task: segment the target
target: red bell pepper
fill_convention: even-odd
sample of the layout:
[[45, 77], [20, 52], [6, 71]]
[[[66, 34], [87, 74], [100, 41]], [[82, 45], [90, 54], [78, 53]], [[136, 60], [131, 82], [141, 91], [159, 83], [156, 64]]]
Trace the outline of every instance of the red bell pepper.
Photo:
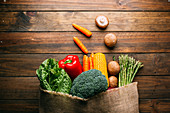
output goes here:
[[82, 67], [79, 61], [79, 59], [77, 55], [69, 55], [64, 58], [65, 59], [60, 60], [58, 64], [59, 64], [59, 67], [64, 69], [71, 78], [73, 80], [80, 74], [82, 73]]

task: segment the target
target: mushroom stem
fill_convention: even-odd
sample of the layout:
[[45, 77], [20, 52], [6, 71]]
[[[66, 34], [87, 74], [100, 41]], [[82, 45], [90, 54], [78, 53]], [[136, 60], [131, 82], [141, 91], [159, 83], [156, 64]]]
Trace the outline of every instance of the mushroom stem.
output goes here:
[[100, 22], [103, 23], [105, 22], [104, 18], [101, 17]]

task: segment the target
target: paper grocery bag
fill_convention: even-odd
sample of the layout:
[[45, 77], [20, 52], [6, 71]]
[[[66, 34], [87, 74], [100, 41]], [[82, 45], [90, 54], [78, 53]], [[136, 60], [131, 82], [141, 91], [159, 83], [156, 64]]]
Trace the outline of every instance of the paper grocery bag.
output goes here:
[[121, 87], [108, 90], [105, 92], [100, 93], [92, 97], [87, 99], [83, 99], [78, 97], [67, 94], [51, 91], [44, 90], [40, 88], [40, 95], [39, 112], [42, 113], [139, 113], [138, 94], [137, 86], [137, 82], [135, 82], [128, 85]]

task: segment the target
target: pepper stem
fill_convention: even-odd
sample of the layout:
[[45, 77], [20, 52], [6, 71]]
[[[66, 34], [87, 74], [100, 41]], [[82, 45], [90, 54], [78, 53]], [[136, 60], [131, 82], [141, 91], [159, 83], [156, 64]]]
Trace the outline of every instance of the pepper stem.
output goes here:
[[72, 60], [67, 60], [63, 63], [65, 64], [68, 63], [72, 63]]
[[115, 61], [115, 56], [113, 56], [113, 61]]

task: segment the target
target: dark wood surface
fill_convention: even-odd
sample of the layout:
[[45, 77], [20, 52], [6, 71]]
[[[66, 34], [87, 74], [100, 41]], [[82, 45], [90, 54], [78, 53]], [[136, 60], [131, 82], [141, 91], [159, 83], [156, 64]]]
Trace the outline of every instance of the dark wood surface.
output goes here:
[[[81, 60], [79, 61], [82, 63], [83, 54], [73, 41], [73, 36], [77, 36], [82, 41], [89, 51], [89, 53], [94, 52], [101, 52], [105, 54], [108, 62], [112, 60], [113, 54], [117, 59], [120, 54], [127, 54], [144, 63], [144, 66], [137, 74], [134, 81], [138, 81], [139, 99], [140, 104], [139, 107], [141, 113], [166, 113], [170, 112], [170, 3], [166, 0], [97, 0], [78, 0], [28, 0], [7, 0], [4, 2], [1, 0], [0, 3], [0, 113], [38, 113], [39, 101], [39, 82], [34, 71], [38, 68], [42, 61], [48, 58], [55, 58], [57, 61], [69, 54], [77, 54]], [[97, 15], [106, 15], [110, 21], [108, 28], [104, 30], [99, 29], [95, 24], [94, 20]], [[113, 48], [107, 48], [104, 43], [104, 36], [108, 33], [115, 33], [118, 39], [117, 45]], [[72, 27], [71, 23], [76, 23], [91, 30], [93, 34], [91, 38], [86, 37]], [[29, 11], [34, 13], [26, 13]]]
[[170, 32], [114, 32], [116, 35], [118, 39], [118, 43], [117, 44], [114, 48], [110, 48], [108, 49], [103, 42], [104, 42], [104, 38], [103, 37], [108, 33], [113, 33], [111, 32], [103, 32], [96, 31], [98, 32], [93, 32], [93, 36], [90, 38], [85, 38], [85, 36], [78, 32], [25, 32], [3, 32], [0, 34], [1, 46], [0, 53], [82, 53], [79, 48], [75, 45], [73, 40], [73, 36], [77, 36], [83, 43], [86, 47], [87, 46], [90, 53], [93, 52], [113, 53], [153, 53], [151, 52], [157, 53], [161, 53], [170, 52], [170, 42], [169, 35], [170, 37]]
[[85, 10], [92, 11], [90, 10], [101, 11], [119, 11], [124, 10], [122, 11], [135, 10], [141, 11], [145, 10], [162, 11], [166, 11], [170, 10], [170, 3], [167, 3], [167, 0], [6, 0], [6, 2], [3, 2], [3, 0], [1, 0], [0, 10], [5, 11], [11, 11], [29, 10], [48, 11], [59, 11], [63, 10], [74, 11]]
[[103, 14], [109, 18], [110, 22], [108, 27], [105, 31], [170, 31], [170, 12], [104, 12], [96, 12], [94, 11], [88, 12], [82, 11], [84, 12], [68, 12], [62, 11], [64, 12], [36, 12], [34, 16], [30, 16], [25, 12], [0, 12], [1, 22], [2, 26], [0, 27], [0, 31], [65, 31], [63, 32], [72, 31], [77, 31], [72, 27], [72, 23], [76, 23], [90, 30], [91, 31], [104, 31], [96, 27], [95, 22], [94, 23], [96, 15], [101, 15]]

